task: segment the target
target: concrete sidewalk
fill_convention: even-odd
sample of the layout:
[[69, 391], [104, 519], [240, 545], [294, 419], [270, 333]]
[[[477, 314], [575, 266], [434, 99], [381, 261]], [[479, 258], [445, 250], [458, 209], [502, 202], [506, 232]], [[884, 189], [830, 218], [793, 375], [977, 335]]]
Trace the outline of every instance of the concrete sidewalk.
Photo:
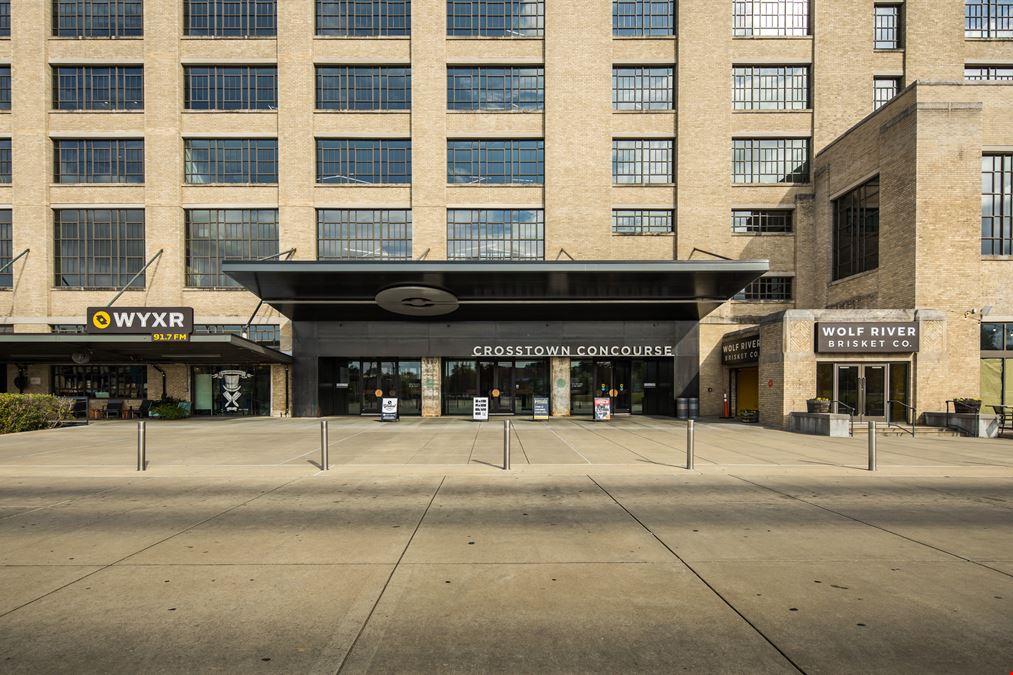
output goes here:
[[341, 472], [269, 477], [238, 468], [233, 479], [144, 476], [97, 478], [4, 478], [0, 492], [0, 671], [13, 673], [356, 672], [890, 672], [1009, 672], [1013, 649], [1013, 483], [1007, 478], [824, 476], [784, 468], [777, 476], [597, 474], [554, 476], [532, 474], [357, 476]]
[[149, 471], [134, 472], [134, 424], [119, 423], [0, 437], [0, 673], [285, 673], [500, 672], [504, 673], [653, 672], [999, 673], [1013, 670], [1013, 442], [934, 438], [885, 438], [880, 440], [880, 473], [866, 472], [864, 439], [822, 439], [729, 424], [700, 423], [696, 472], [683, 469], [685, 428], [675, 421], [640, 418], [604, 425], [576, 420], [515, 424], [513, 471], [500, 469], [502, 426], [457, 420], [412, 420], [393, 425], [361, 420], [335, 420], [331, 432], [331, 471], [318, 470], [319, 428], [317, 420], [203, 420], [149, 425]]
[[[320, 433], [318, 419], [245, 418], [170, 422], [148, 421], [148, 457], [152, 470], [187, 467], [286, 467], [312, 474], [319, 461]], [[527, 466], [584, 468], [611, 466], [674, 469], [685, 465], [686, 424], [669, 418], [625, 417], [606, 424], [573, 418], [536, 422], [520, 419], [512, 420], [512, 465], [519, 469]], [[456, 418], [429, 419], [407, 418], [398, 423], [384, 423], [368, 418], [338, 418], [330, 420], [330, 464], [348, 467], [470, 467], [494, 470], [502, 464], [503, 421], [479, 422]], [[703, 421], [696, 424], [696, 466], [703, 471], [720, 467], [797, 467], [860, 468], [866, 466], [867, 438], [829, 438], [800, 435], [749, 425]], [[132, 468], [135, 464], [136, 424], [131, 422], [107, 422], [76, 428], [0, 436], [0, 469]], [[882, 467], [953, 467], [1013, 470], [1013, 439], [979, 439], [953, 438], [927, 435], [879, 438], [879, 462]]]

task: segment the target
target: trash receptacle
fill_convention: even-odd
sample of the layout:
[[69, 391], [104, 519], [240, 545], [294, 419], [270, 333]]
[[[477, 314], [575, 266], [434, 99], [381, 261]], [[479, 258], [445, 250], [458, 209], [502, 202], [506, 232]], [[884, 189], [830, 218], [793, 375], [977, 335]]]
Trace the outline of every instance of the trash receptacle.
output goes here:
[[686, 398], [676, 398], [676, 418], [684, 420], [689, 418], [689, 403], [690, 399]]
[[688, 419], [697, 419], [699, 416], [699, 398], [688, 398]]

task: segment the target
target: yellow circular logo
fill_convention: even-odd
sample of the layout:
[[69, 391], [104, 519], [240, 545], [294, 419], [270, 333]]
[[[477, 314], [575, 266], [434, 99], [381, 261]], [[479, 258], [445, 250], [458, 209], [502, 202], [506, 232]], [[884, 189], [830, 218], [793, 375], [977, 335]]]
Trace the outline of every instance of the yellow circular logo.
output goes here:
[[111, 325], [111, 318], [108, 312], [102, 311], [97, 311], [92, 318], [92, 323], [98, 330], [105, 330]]

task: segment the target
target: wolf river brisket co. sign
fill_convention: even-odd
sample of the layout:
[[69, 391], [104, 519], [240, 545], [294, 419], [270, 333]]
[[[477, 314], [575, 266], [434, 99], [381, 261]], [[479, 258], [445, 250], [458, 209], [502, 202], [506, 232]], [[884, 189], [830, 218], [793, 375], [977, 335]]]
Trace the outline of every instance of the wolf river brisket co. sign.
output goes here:
[[759, 332], [725, 338], [722, 344], [722, 364], [730, 366], [748, 366], [758, 364], [760, 353], [760, 337]]
[[817, 322], [816, 327], [817, 338], [815, 350], [819, 353], [911, 353], [919, 351], [919, 324], [915, 322]]

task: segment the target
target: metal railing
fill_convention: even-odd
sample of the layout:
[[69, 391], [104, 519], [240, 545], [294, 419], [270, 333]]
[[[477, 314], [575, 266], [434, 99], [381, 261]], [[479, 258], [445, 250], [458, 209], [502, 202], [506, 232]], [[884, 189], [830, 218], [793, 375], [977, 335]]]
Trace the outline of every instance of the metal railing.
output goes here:
[[891, 420], [891, 404], [898, 404], [911, 412], [910, 422], [911, 426], [910, 432], [913, 438], [915, 436], [917, 421], [917, 410], [915, 407], [900, 401], [891, 399], [887, 401], [886, 410], [886, 423], [888, 428], [895, 426], [903, 431], [908, 431], [902, 427], [904, 426], [893, 424]]
[[856, 408], [837, 400], [831, 401], [831, 405], [835, 405], [839, 407], [845, 407], [849, 412], [849, 436], [854, 438], [854, 418], [857, 411]]
[[[956, 399], [945, 400], [946, 407], [945, 426], [949, 429], [955, 430], [962, 436], [973, 436], [970, 432], [956, 424], [951, 424], [950, 419], [950, 405], [953, 404], [953, 414], [958, 414], [956, 407]], [[980, 425], [980, 406], [979, 409], [975, 414], [975, 423], [976, 427]]]

